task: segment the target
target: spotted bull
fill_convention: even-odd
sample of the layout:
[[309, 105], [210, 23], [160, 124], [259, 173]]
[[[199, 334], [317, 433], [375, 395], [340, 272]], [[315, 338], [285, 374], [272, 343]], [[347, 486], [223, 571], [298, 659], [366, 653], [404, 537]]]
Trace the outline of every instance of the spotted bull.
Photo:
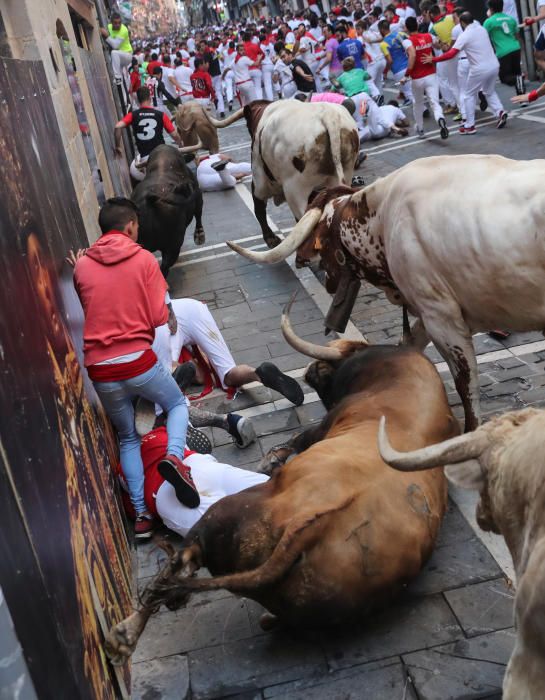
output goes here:
[[392, 433], [391, 440], [396, 449], [389, 443], [383, 418], [379, 435], [379, 446], [382, 458], [390, 465], [406, 473], [433, 468], [441, 464], [449, 464], [445, 471], [449, 479], [459, 486], [480, 491], [480, 498], [477, 508], [477, 521], [481, 529], [503, 535], [512, 557], [517, 579], [517, 590], [515, 600], [515, 624], [517, 632], [515, 647], [506, 670], [503, 687], [503, 700], [541, 700], [545, 695], [545, 603], [543, 593], [545, 589], [545, 460], [544, 456], [545, 410], [526, 409], [505, 414], [480, 427], [474, 432], [408, 453], [397, 451], [403, 448]]
[[475, 428], [480, 418], [478, 372], [472, 341], [472, 333], [493, 328], [504, 328], [516, 331], [545, 329], [545, 193], [540, 183], [545, 174], [545, 160], [515, 161], [494, 155], [433, 156], [414, 161], [357, 192], [343, 187], [318, 195], [303, 218], [280, 246], [268, 252], [249, 251], [230, 244], [236, 251], [257, 262], [280, 262], [297, 249], [297, 265], [305, 265], [318, 254], [327, 273], [327, 290], [334, 293], [344, 277], [364, 279], [383, 290], [391, 302], [405, 307], [417, 320], [412, 329], [413, 342], [422, 349], [431, 339], [449, 366], [464, 407], [466, 431]]
[[[329, 347], [313, 346], [295, 336], [287, 318], [282, 320], [286, 338], [296, 347], [323, 359], [310, 365], [306, 378], [330, 408], [322, 423], [306, 432], [289, 450], [297, 456], [274, 471], [269, 481], [218, 501], [189, 532], [181, 549], [143, 592], [141, 609], [111, 629], [106, 646], [114, 663], [121, 663], [131, 654], [149, 616], [163, 604], [172, 610], [186, 603], [187, 594], [223, 588], [254, 599], [267, 608], [269, 625], [276, 618], [291, 625], [335, 623], [368, 611], [392, 597], [405, 582], [416, 576], [432, 551], [446, 507], [446, 482], [442, 469], [406, 475], [387, 467], [378, 456], [376, 437], [380, 416], [386, 413], [393, 436], [408, 449], [418, 448], [458, 434], [457, 424], [450, 411], [443, 385], [433, 365], [416, 350], [391, 346], [368, 347], [365, 343], [334, 341]], [[213, 578], [193, 578], [193, 574], [203, 566], [208, 568]]]
[[[267, 199], [273, 198], [276, 205], [286, 201], [297, 221], [303, 216], [311, 193], [315, 190], [351, 182], [355, 164], [359, 150], [359, 139], [354, 120], [346, 108], [338, 104], [322, 103], [303, 103], [296, 100], [289, 100], [272, 103], [259, 99], [241, 109], [252, 141], [252, 191], [255, 215], [260, 224], [265, 242], [271, 249], [281, 241], [269, 227], [266, 214]], [[223, 121], [218, 121], [207, 115], [213, 125], [220, 126], [230, 123], [238, 116], [234, 115]]]

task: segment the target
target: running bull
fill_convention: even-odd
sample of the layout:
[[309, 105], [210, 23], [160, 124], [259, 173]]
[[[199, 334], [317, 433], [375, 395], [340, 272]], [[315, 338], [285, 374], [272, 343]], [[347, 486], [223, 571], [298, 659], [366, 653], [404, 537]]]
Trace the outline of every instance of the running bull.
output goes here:
[[[121, 663], [131, 654], [150, 615], [164, 604], [172, 610], [182, 606], [191, 592], [225, 589], [258, 601], [269, 610], [261, 625], [279, 620], [292, 625], [335, 623], [356, 614], [362, 614], [392, 597], [405, 582], [416, 576], [432, 551], [446, 507], [447, 490], [442, 468], [414, 474], [402, 474], [386, 466], [377, 453], [376, 437], [380, 416], [385, 413], [396, 442], [411, 450], [457, 435], [459, 429], [450, 411], [443, 385], [433, 365], [419, 351], [394, 346], [368, 347], [365, 343], [335, 341], [328, 347], [314, 346], [296, 337], [286, 316], [282, 325], [289, 343], [321, 360], [310, 365], [305, 379], [324, 399], [330, 411], [319, 426], [312, 428], [290, 447], [290, 453], [303, 450], [290, 461], [274, 471], [270, 481], [218, 501], [189, 532], [181, 549], [143, 592], [140, 609], [110, 630], [106, 647], [113, 663]], [[213, 578], [192, 578], [202, 566], [209, 568]]]
[[[133, 190], [131, 199], [139, 207], [139, 235], [138, 242], [146, 249], [152, 252], [160, 249], [162, 257], [161, 270], [166, 279], [171, 266], [177, 261], [185, 236], [186, 230], [192, 219], [197, 220], [193, 239], [198, 246], [205, 242], [205, 234], [202, 224], [202, 215], [203, 201], [196, 177], [187, 167], [183, 153], [192, 149], [181, 149], [168, 145], [160, 145], [154, 149], [147, 162], [145, 178]], [[200, 148], [199, 144], [191, 150]]]
[[281, 245], [268, 252], [249, 251], [230, 243], [230, 247], [255, 262], [280, 262], [297, 249], [297, 264], [302, 267], [318, 254], [327, 273], [327, 289], [333, 294], [340, 287], [342, 297], [348, 280], [364, 279], [383, 290], [392, 303], [403, 306], [418, 319], [412, 329], [412, 338], [417, 347], [424, 348], [431, 339], [448, 364], [464, 406], [466, 431], [474, 429], [480, 420], [478, 372], [472, 340], [472, 333], [493, 328], [505, 328], [516, 331], [543, 330], [545, 325], [545, 191], [540, 185], [545, 173], [545, 160], [515, 161], [495, 155], [461, 155], [432, 157], [416, 160], [356, 192], [347, 188], [338, 188], [317, 196], [305, 215]]
[[219, 121], [206, 114], [211, 123], [216, 126], [225, 126], [244, 115], [252, 141], [252, 192], [255, 215], [261, 227], [265, 243], [271, 248], [281, 242], [268, 225], [266, 212], [267, 200], [273, 197], [275, 204], [287, 202], [296, 220], [303, 216], [312, 192], [325, 187], [334, 187], [351, 181], [359, 150], [359, 139], [354, 120], [346, 108], [338, 104], [322, 103], [303, 103], [296, 100], [289, 100], [271, 103], [264, 100], [256, 100], [223, 121]]
[[[515, 647], [506, 671], [503, 687], [503, 700], [541, 700], [545, 695], [545, 603], [543, 593], [545, 586], [545, 410], [526, 409], [505, 414], [480, 427], [474, 432], [407, 453], [398, 436], [390, 435], [396, 450], [389, 443], [383, 418], [379, 434], [380, 453], [385, 462], [405, 473], [428, 469], [447, 464], [446, 475], [456, 485], [481, 492], [477, 509], [477, 521], [482, 529], [503, 535], [512, 557], [518, 582], [515, 603], [515, 625], [517, 632]], [[390, 417], [386, 424], [390, 434]]]

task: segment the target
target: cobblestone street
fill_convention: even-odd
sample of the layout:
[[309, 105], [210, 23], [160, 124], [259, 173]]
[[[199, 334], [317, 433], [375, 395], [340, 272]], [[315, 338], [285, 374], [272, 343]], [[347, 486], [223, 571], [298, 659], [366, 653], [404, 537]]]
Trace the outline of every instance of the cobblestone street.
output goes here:
[[[371, 618], [359, 620], [333, 632], [283, 631], [263, 632], [258, 623], [263, 609], [251, 600], [236, 597], [225, 591], [194, 595], [187, 607], [174, 613], [162, 609], [150, 621], [133, 657], [133, 697], [137, 700], [181, 700], [285, 698], [291, 700], [453, 700], [501, 697], [501, 683], [514, 640], [511, 560], [501, 538], [480, 531], [474, 520], [475, 497], [451, 488], [449, 508], [435, 552], [425, 568], [393, 606]], [[250, 182], [244, 182], [231, 191], [205, 194], [204, 223], [207, 243], [198, 249], [192, 242], [192, 229], [169, 278], [172, 297], [194, 297], [208, 304], [237, 362], [256, 365], [268, 359], [300, 381], [309, 359], [291, 349], [280, 332], [281, 310], [295, 290], [298, 294], [290, 316], [296, 333], [305, 339], [324, 344], [323, 321], [330, 298], [311, 269], [296, 270], [292, 261], [275, 266], [256, 265], [231, 252], [223, 243], [229, 239], [261, 250], [264, 246], [251, 207]], [[481, 114], [474, 137], [460, 136], [450, 118], [451, 138], [442, 142], [432, 119], [426, 119], [427, 139], [410, 138], [365, 143], [368, 158], [359, 172], [367, 184], [416, 158], [442, 154], [495, 153], [522, 160], [542, 156], [545, 106], [532, 106], [512, 111], [505, 130], [495, 130], [491, 114]], [[540, 333], [516, 333], [501, 342], [481, 333], [474, 338], [480, 372], [481, 402], [485, 416], [531, 405], [545, 406], [545, 340]], [[245, 450], [236, 449], [227, 433], [214, 429], [209, 432], [218, 460], [253, 470], [268, 449], [321, 418], [325, 412], [315, 393], [305, 385], [305, 404], [296, 408], [269, 388], [249, 386], [230, 403], [219, 390], [201, 404], [223, 412], [235, 411], [250, 417], [260, 438]], [[346, 332], [353, 338], [364, 336], [372, 343], [396, 343], [401, 336], [402, 314], [375, 287], [363, 286]], [[220, 131], [221, 150], [237, 160], [249, 160], [249, 138], [244, 122], [239, 122]], [[152, 543], [138, 546], [138, 578], [140, 591], [165, 555]], [[442, 375], [456, 416], [462, 417], [460, 402], [445, 364], [432, 346], [426, 351]], [[287, 206], [275, 208], [270, 201], [268, 214], [279, 230], [286, 232], [294, 223]], [[452, 182], [452, 208], [443, 215], [454, 219], [465, 203], [457, 198], [457, 182]], [[506, 107], [513, 90], [502, 86], [498, 91]]]

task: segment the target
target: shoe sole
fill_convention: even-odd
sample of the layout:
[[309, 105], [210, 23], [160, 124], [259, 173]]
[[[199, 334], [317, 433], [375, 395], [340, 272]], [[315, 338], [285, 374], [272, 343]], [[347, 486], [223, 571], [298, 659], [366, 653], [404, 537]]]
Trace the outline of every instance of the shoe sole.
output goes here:
[[255, 370], [264, 385], [265, 386], [279, 392], [281, 394], [296, 406], [300, 406], [304, 401], [304, 394], [302, 389], [296, 380], [282, 373], [273, 363], [264, 362]]
[[157, 416], [156, 416], [154, 403], [142, 397], [139, 397], [135, 406], [135, 425], [137, 433], [142, 437], [153, 430]]
[[200, 496], [191, 485], [186, 482], [180, 473], [172, 463], [166, 460], [162, 460], [158, 466], [158, 471], [161, 476], [174, 487], [178, 501], [189, 508], [197, 508], [200, 504]]
[[254, 428], [252, 424], [249, 419], [242, 417], [242, 419], [238, 422], [237, 427], [237, 431], [243, 443], [239, 443], [233, 436], [233, 441], [236, 447], [240, 449], [244, 449], [256, 440], [256, 433]]
[[153, 534], [153, 530], [150, 531], [145, 533], [141, 533], [137, 534], [135, 531], [134, 536], [137, 541], [138, 540], [142, 540], [149, 539], [151, 538]]
[[498, 129], [501, 129], [505, 127], [507, 120], [508, 116], [505, 112], [500, 118], [498, 121], [497, 126]]
[[212, 446], [211, 442], [204, 432], [197, 429], [192, 426], [188, 426], [186, 437], [186, 443], [189, 449], [200, 454], [210, 454], [212, 451]]

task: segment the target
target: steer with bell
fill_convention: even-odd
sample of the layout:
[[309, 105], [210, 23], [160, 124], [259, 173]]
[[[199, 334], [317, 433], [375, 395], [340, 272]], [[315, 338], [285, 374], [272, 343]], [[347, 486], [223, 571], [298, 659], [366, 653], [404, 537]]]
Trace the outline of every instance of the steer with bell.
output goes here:
[[[362, 342], [334, 341], [327, 347], [315, 346], [296, 337], [286, 316], [282, 328], [289, 343], [318, 359], [307, 370], [306, 381], [325, 399], [329, 412], [319, 426], [311, 428], [291, 451], [299, 453], [273, 473], [269, 481], [218, 501], [189, 532], [181, 549], [142, 593], [140, 609], [111, 630], [106, 645], [113, 663], [122, 663], [133, 651], [147, 620], [162, 604], [173, 610], [185, 604], [188, 593], [224, 589], [256, 600], [270, 611], [265, 621], [272, 623], [274, 618], [291, 625], [315, 625], [335, 623], [369, 611], [393, 597], [405, 583], [417, 575], [432, 552], [446, 507], [447, 490], [442, 468], [414, 474], [403, 474], [386, 466], [378, 454], [376, 435], [381, 415], [386, 413], [394, 439], [408, 449], [417, 449], [458, 434], [458, 426], [450, 410], [442, 382], [432, 363], [416, 350], [391, 346], [369, 346]], [[213, 578], [193, 578], [199, 568], [207, 566]]]
[[[256, 262], [279, 262], [297, 250], [297, 265], [306, 265], [318, 254], [327, 273], [327, 289], [332, 293], [340, 291], [339, 305], [347, 301], [350, 310], [356, 295], [347, 293], [351, 282], [364, 279], [383, 290], [392, 303], [404, 306], [417, 320], [412, 329], [413, 343], [423, 349], [431, 339], [449, 366], [464, 407], [466, 431], [474, 429], [480, 420], [478, 371], [472, 340], [472, 333], [494, 328], [524, 331], [545, 329], [545, 191], [541, 184], [545, 176], [545, 160], [515, 161], [495, 155], [432, 156], [416, 160], [356, 192], [346, 187], [320, 193], [288, 237], [274, 251], [251, 251], [229, 243], [235, 251]], [[445, 216], [454, 203], [458, 203], [455, 217]]]

